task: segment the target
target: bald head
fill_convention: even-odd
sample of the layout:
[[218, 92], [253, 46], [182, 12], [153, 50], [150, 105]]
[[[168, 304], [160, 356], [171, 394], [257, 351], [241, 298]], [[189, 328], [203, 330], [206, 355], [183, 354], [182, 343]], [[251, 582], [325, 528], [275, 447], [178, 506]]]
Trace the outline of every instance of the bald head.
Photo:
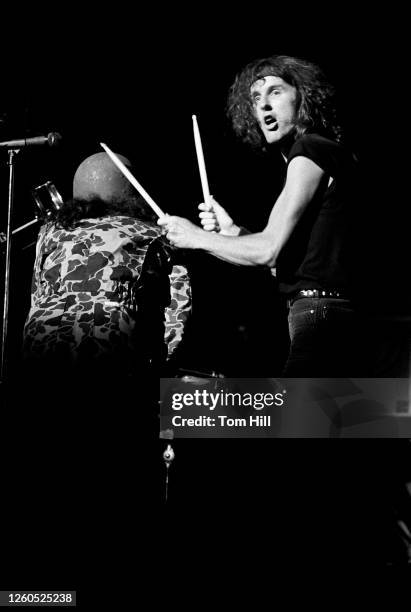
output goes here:
[[[101, 152], [93, 155], [85, 159], [78, 168], [75, 174], [73, 182], [73, 197], [76, 199], [87, 200], [98, 198], [106, 202], [126, 200], [135, 195], [134, 188], [105, 152]], [[123, 156], [117, 154], [120, 160], [129, 168], [131, 167], [130, 161]]]

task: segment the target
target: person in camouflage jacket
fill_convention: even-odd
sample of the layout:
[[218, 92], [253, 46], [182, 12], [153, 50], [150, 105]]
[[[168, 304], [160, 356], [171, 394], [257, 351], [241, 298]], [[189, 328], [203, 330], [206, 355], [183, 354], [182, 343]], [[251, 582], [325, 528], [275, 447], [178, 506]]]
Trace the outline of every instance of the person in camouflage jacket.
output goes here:
[[[189, 277], [185, 266], [174, 262], [174, 254], [136, 196], [132, 187], [105, 153], [98, 153], [86, 159], [79, 167], [74, 178], [73, 200], [65, 204], [54, 220], [46, 223], [41, 227], [37, 242], [32, 285], [31, 304], [24, 331], [24, 355], [33, 364], [74, 367], [80, 370], [94, 365], [97, 369], [132, 374], [150, 367], [160, 367], [173, 358], [184, 334], [184, 327], [191, 309], [191, 293]], [[124, 163], [131, 164], [120, 156]]]

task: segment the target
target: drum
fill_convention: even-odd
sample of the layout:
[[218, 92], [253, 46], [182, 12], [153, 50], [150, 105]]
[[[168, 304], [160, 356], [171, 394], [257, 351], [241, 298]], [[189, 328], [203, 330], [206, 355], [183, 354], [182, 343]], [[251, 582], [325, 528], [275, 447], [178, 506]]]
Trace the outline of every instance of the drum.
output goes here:
[[38, 213], [40, 218], [45, 221], [46, 220], [53, 219], [59, 209], [60, 210], [63, 204], [63, 199], [53, 183], [48, 181], [32, 189], [31, 193], [34, 199], [39, 212]]

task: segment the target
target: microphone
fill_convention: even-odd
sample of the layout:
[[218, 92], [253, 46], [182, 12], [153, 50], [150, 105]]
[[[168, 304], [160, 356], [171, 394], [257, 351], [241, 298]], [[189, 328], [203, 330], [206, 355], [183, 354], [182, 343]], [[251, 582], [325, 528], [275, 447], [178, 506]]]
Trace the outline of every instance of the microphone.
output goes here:
[[0, 148], [9, 149], [18, 149], [26, 147], [43, 145], [47, 144], [50, 146], [55, 146], [59, 144], [62, 138], [60, 134], [55, 132], [51, 132], [46, 136], [39, 136], [28, 138], [12, 140], [8, 141], [0, 142]]

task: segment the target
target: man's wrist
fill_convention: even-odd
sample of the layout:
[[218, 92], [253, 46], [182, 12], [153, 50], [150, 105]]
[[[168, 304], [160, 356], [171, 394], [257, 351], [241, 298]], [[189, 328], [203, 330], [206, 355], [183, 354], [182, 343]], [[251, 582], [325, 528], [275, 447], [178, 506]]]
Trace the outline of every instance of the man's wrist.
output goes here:
[[215, 235], [215, 233], [204, 230], [200, 230], [198, 237], [197, 243], [195, 248], [200, 249], [207, 250], [210, 246], [210, 240], [213, 235]]

